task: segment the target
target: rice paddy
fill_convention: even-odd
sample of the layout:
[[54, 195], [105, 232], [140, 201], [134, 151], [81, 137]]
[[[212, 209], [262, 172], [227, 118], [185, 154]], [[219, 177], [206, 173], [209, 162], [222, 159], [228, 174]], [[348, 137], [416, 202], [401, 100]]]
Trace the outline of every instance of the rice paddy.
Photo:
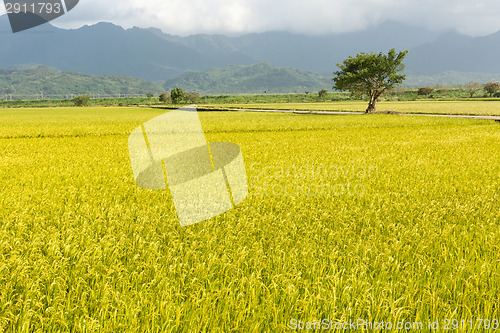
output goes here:
[[[499, 320], [500, 312], [500, 125], [494, 121], [385, 115], [339, 116], [228, 112], [199, 112], [208, 142], [231, 142], [241, 146], [249, 184], [249, 195], [236, 209], [201, 223], [181, 229], [169, 191], [146, 191], [135, 186], [128, 154], [127, 139], [132, 129], [166, 111], [143, 108], [0, 109], [0, 332], [274, 332], [291, 330], [299, 323], [329, 322], [333, 325], [361, 319], [371, 322], [422, 323], [426, 332], [430, 322], [440, 321], [443, 330], [446, 319], [485, 326], [477, 319]], [[500, 114], [498, 103], [488, 102], [472, 107], [463, 102], [441, 109], [484, 114]], [[433, 113], [439, 112], [431, 103], [397, 104], [396, 111], [415, 110]], [[362, 104], [353, 103], [352, 110], [362, 111]], [[362, 326], [355, 331], [378, 331]], [[389, 102], [378, 107], [393, 109]], [[337, 108], [348, 111], [347, 103]]]

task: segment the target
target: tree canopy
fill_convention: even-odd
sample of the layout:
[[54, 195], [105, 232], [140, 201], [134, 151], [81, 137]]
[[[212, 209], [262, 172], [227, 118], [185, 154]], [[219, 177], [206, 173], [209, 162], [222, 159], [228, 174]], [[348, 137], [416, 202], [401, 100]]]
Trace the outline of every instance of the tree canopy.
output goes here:
[[168, 92], [164, 92], [159, 95], [159, 100], [162, 102], [166, 103], [171, 100], [170, 93]]
[[185, 97], [184, 92], [181, 88], [175, 88], [171, 90], [170, 96], [173, 103], [176, 104], [180, 103], [184, 98]]
[[87, 94], [88, 95], [81, 95], [74, 98], [73, 101], [75, 106], [88, 106], [90, 102], [91, 97]]
[[488, 96], [493, 97], [491, 96], [499, 90], [500, 90], [500, 84], [496, 82], [491, 82], [493, 83], [487, 83], [484, 85], [484, 89], [487, 93], [491, 94]]
[[342, 64], [336, 64], [341, 69], [333, 74], [336, 76], [333, 79], [336, 85], [332, 88], [342, 91], [350, 91], [352, 94], [360, 96], [369, 96], [370, 100], [368, 107], [366, 111], [368, 113], [376, 111], [376, 102], [381, 95], [388, 90], [400, 84], [406, 79], [406, 75], [397, 74], [404, 69], [403, 59], [409, 51], [403, 51], [398, 53], [392, 48], [387, 55], [381, 52], [377, 54], [373, 52], [369, 54], [361, 53], [353, 57], [351, 56], [344, 60]]
[[470, 96], [471, 99], [477, 91], [481, 89], [481, 85], [477, 82], [471, 81], [465, 85], [466, 90], [469, 92]]

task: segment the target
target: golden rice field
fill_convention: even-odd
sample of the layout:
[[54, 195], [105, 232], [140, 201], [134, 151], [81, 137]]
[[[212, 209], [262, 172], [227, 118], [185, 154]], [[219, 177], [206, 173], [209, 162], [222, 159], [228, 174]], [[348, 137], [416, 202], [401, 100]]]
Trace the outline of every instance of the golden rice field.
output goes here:
[[[128, 154], [127, 139], [132, 129], [166, 111], [141, 108], [0, 109], [0, 332], [275, 332], [324, 327], [361, 332], [383, 331], [364, 325], [353, 330], [348, 321], [392, 324], [392, 332], [402, 322], [401, 331], [430, 331], [429, 324], [438, 321], [440, 331], [457, 324], [460, 331], [498, 327], [500, 313], [500, 124], [493, 121], [384, 115], [323, 115], [227, 112], [205, 112], [199, 114], [208, 140], [236, 143], [242, 149], [249, 185], [249, 196], [234, 210], [196, 225], [180, 228], [169, 192], [142, 190], [135, 185]], [[427, 103], [400, 103], [397, 110], [408, 108], [425, 111]], [[466, 102], [456, 108], [464, 111], [471, 105], [479, 110], [479, 105]], [[485, 102], [485, 111], [495, 103]]]

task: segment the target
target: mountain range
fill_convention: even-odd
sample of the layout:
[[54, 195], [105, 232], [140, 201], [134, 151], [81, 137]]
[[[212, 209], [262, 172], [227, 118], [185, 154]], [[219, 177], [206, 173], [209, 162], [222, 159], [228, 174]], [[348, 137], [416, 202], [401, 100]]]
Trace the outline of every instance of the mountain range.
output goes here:
[[9, 98], [12, 94], [18, 98], [29, 99], [46, 97], [51, 98], [69, 98], [73, 95], [88, 94], [105, 96], [159, 94], [162, 90], [160, 86], [142, 79], [128, 77], [123, 75], [114, 74], [98, 75], [90, 75], [81, 73], [63, 72], [48, 67], [37, 65], [17, 65], [5, 70], [0, 70], [0, 99]]
[[[135, 27], [128, 30], [110, 23], [100, 23], [71, 30], [61, 29], [48, 24], [12, 35], [6, 15], [0, 17], [0, 69], [15, 65], [32, 63], [52, 67], [58, 70], [95, 74], [120, 74], [168, 84], [186, 72], [192, 76], [193, 72], [229, 66], [253, 65], [264, 61], [278, 67], [293, 68], [331, 77], [331, 73], [336, 70], [336, 64], [349, 56], [361, 52], [386, 52], [391, 48], [410, 51], [405, 61], [408, 77], [419, 75], [421, 84], [423, 77], [429, 77], [429, 82], [436, 82], [431, 76], [443, 77], [444, 72], [468, 73], [477, 77], [478, 73], [500, 73], [500, 62], [497, 55], [500, 51], [500, 32], [481, 37], [473, 37], [462, 35], [456, 31], [436, 31], [389, 21], [362, 31], [339, 34], [317, 35], [304, 35], [287, 32], [275, 32], [255, 33], [233, 37], [201, 34], [184, 37], [166, 34], [155, 28], [144, 29]], [[444, 76], [467, 78], [467, 75]], [[441, 83], [459, 83], [446, 81]]]
[[223, 68], [213, 68], [202, 71], [187, 71], [178, 78], [167, 80], [164, 85], [164, 89], [167, 91], [177, 87], [181, 87], [186, 90], [193, 91], [208, 95], [221, 94], [244, 94], [279, 93], [303, 93], [307, 91], [313, 92], [317, 92], [323, 89], [331, 89], [333, 84], [332, 79], [315, 73], [299, 70], [294, 68], [276, 67], [268, 62], [263, 62], [253, 65], [230, 65]]

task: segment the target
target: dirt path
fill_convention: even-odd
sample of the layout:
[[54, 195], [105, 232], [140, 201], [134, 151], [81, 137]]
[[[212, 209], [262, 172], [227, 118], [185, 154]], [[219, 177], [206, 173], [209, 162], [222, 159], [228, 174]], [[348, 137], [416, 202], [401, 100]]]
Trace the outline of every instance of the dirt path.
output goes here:
[[[304, 114], [343, 115], [363, 115], [366, 113], [362, 112], [336, 111], [308, 111], [286, 110], [276, 110], [254, 109], [234, 109], [230, 111], [255, 112], [268, 112], [287, 113]], [[434, 117], [455, 118], [478, 119], [482, 119], [500, 121], [500, 116], [491, 116], [469, 115], [459, 115], [437, 114], [396, 114], [403, 116], [421, 116]]]
[[[208, 109], [194, 105], [192, 105], [202, 112], [219, 111], [244, 112], [257, 112], [280, 113], [308, 114], [323, 115], [365, 115], [365, 112], [347, 111], [326, 111], [312, 110], [308, 111], [302, 110], [287, 110], [265, 109]], [[500, 122], [500, 116], [492, 116], [470, 115], [460, 115], [438, 114], [395, 113], [395, 115], [406, 116], [418, 116], [435, 117], [452, 118], [475, 119], [494, 120]], [[161, 107], [143, 106], [143, 107], [172, 110], [176, 108], [166, 107]]]

